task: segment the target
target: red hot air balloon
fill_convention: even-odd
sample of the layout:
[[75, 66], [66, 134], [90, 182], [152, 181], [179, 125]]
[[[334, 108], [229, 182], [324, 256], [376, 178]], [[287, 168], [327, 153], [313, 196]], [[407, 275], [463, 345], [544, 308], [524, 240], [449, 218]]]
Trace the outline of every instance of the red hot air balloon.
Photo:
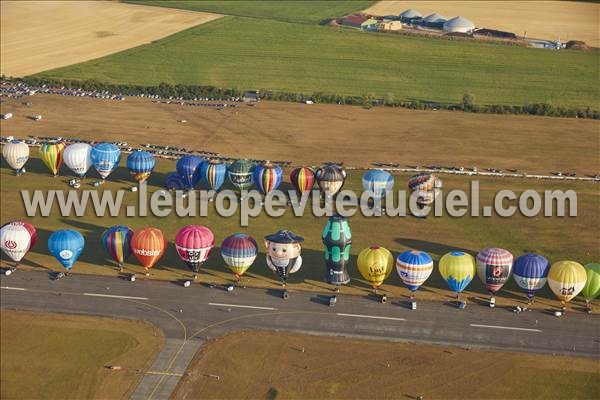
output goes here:
[[290, 180], [296, 191], [301, 195], [305, 192], [309, 191], [313, 188], [315, 181], [315, 176], [314, 172], [311, 168], [304, 166], [293, 169], [290, 175]]
[[159, 229], [150, 227], [135, 231], [131, 240], [131, 248], [133, 253], [145, 269], [147, 275], [149, 274], [148, 270], [154, 266], [164, 253], [167, 245], [163, 232]]
[[200, 267], [208, 258], [214, 245], [215, 241], [214, 235], [210, 229], [204, 226], [198, 225], [189, 225], [180, 229], [176, 237], [175, 242], [176, 249], [179, 256], [194, 273], [195, 280]]

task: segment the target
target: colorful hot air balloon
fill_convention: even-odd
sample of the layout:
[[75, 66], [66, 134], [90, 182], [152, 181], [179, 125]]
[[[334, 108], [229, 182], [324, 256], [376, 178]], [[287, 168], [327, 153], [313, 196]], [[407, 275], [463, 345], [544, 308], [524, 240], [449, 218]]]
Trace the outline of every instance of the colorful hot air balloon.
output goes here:
[[4, 158], [10, 167], [15, 170], [15, 174], [19, 175], [24, 172], [24, 166], [28, 160], [30, 152], [29, 147], [26, 143], [18, 140], [12, 140], [11, 142], [4, 144], [2, 152]]
[[134, 179], [135, 180], [140, 183], [146, 181], [151, 174], [155, 166], [156, 162], [155, 157], [148, 152], [144, 151], [136, 150], [130, 154], [127, 158], [126, 163], [128, 169]]
[[182, 181], [187, 189], [194, 189], [199, 181], [200, 179], [199, 168], [201, 164], [204, 160], [203, 158], [195, 155], [187, 155], [182, 157], [177, 161], [176, 168], [179, 177]]
[[500, 290], [503, 285], [509, 280], [511, 274], [513, 263], [513, 255], [507, 250], [499, 248], [487, 248], [479, 252], [476, 257], [477, 267], [477, 274], [489, 292], [493, 295]]
[[10, 269], [10, 274], [15, 269], [16, 269], [19, 263], [34, 245], [37, 239], [37, 233], [35, 227], [30, 223], [19, 221], [14, 221], [3, 225], [0, 229], [0, 247], [5, 254], [15, 263], [14, 267]]
[[100, 143], [94, 146], [91, 151], [91, 158], [92, 164], [99, 174], [102, 179], [106, 179], [110, 174], [114, 170], [118, 167], [121, 159], [121, 151], [115, 144], [103, 142], [105, 143]]
[[529, 253], [516, 258], [513, 265], [513, 277], [518, 286], [522, 289], [530, 301], [533, 301], [533, 298], [536, 292], [542, 288], [546, 283], [550, 265], [547, 259], [539, 254]]
[[333, 198], [341, 189], [346, 179], [346, 172], [340, 165], [329, 163], [317, 169], [315, 173], [315, 177], [319, 187], [324, 196]]
[[145, 269], [148, 276], [148, 270], [153, 267], [158, 260], [162, 257], [166, 249], [167, 243], [162, 231], [158, 228], [148, 227], [135, 231], [131, 239], [131, 248], [133, 253]]
[[168, 174], [165, 179], [165, 187], [170, 190], [183, 190], [185, 189], [185, 185], [184, 183], [177, 172], [173, 172], [169, 174]]
[[352, 233], [347, 219], [338, 215], [332, 215], [329, 219], [322, 233], [322, 239], [324, 246], [324, 259], [326, 266], [325, 281], [333, 285], [337, 286], [339, 291], [339, 285], [344, 285], [350, 282], [351, 279], [347, 269], [349, 263], [352, 240]]
[[103, 232], [101, 239], [104, 249], [117, 264], [121, 271], [124, 263], [131, 253], [131, 240], [134, 232], [128, 227], [119, 225], [118, 226], [114, 226], [107, 229]]
[[63, 153], [66, 145], [62, 142], [47, 142], [40, 145], [39, 152], [40, 158], [52, 173], [56, 177], [63, 161]]
[[358, 269], [364, 279], [370, 283], [377, 293], [377, 289], [390, 274], [394, 265], [394, 259], [390, 251], [380, 246], [371, 246], [370, 248], [366, 248], [361, 251], [358, 256], [357, 263]]
[[434, 202], [436, 193], [442, 188], [442, 180], [433, 175], [426, 173], [420, 173], [420, 174], [410, 177], [408, 183], [409, 190], [411, 193], [418, 192], [418, 199], [417, 204], [423, 207], [426, 206], [430, 206]]
[[48, 248], [50, 252], [61, 264], [68, 271], [70, 271], [84, 249], [85, 244], [85, 240], [82, 234], [77, 231], [69, 229], [64, 229], [62, 230], [58, 230], [51, 234], [48, 240]]
[[411, 298], [414, 298], [414, 293], [430, 276], [433, 270], [433, 261], [430, 255], [426, 252], [415, 250], [402, 252], [396, 259], [396, 269], [401, 279], [411, 292]]
[[313, 188], [315, 181], [315, 175], [312, 169], [305, 166], [304, 166], [293, 169], [290, 174], [290, 180], [293, 186], [301, 197], [305, 192], [309, 192]]
[[298, 271], [302, 265], [301, 248], [301, 244], [305, 239], [288, 230], [281, 230], [273, 234], [265, 236], [264, 243], [266, 250], [266, 256], [267, 266], [281, 278], [283, 287], [286, 286], [288, 276]]
[[579, 263], [572, 261], [560, 261], [553, 264], [550, 268], [548, 275], [548, 284], [551, 290], [561, 302], [564, 309], [569, 301], [580, 293], [585, 285], [587, 280], [587, 276], [585, 268]]
[[74, 143], [69, 145], [64, 149], [63, 156], [64, 162], [69, 169], [79, 177], [84, 177], [87, 172], [92, 165], [91, 154], [92, 147], [86, 143]]
[[208, 258], [214, 245], [215, 241], [214, 235], [210, 229], [204, 226], [198, 225], [189, 225], [180, 229], [175, 238], [175, 245], [178, 255], [184, 262], [194, 273], [195, 280], [200, 267]]
[[228, 169], [228, 177], [233, 185], [238, 191], [247, 190], [252, 186], [253, 182], [253, 173], [255, 165], [252, 161], [245, 159], [238, 159], [231, 164]]
[[445, 254], [439, 261], [439, 270], [441, 275], [452, 291], [456, 293], [457, 300], [459, 299], [459, 295], [469, 284], [475, 276], [477, 272], [477, 269], [475, 259], [469, 254], [460, 251], [456, 251]]
[[588, 310], [591, 311], [590, 302], [600, 295], [600, 263], [587, 263], [585, 267], [587, 277], [585, 285], [582, 291], [582, 295], [584, 296]]
[[227, 175], [227, 165], [223, 161], [214, 159], [216, 160], [204, 161], [200, 166], [200, 175], [202, 180], [206, 183], [207, 187], [211, 190], [217, 191], [223, 184]]
[[362, 181], [363, 186], [364, 190], [371, 190], [374, 194], [375, 198], [383, 199], [386, 195], [386, 191], [390, 191], [393, 190], [394, 184], [394, 178], [389, 172], [382, 170], [367, 170], [363, 176]]
[[236, 276], [238, 282], [240, 281], [242, 276], [254, 262], [258, 254], [258, 246], [255, 240], [251, 237], [242, 233], [236, 233], [226, 238], [221, 245], [221, 254], [226, 264]]
[[281, 183], [282, 177], [282, 169], [277, 165], [268, 162], [255, 166], [253, 173], [253, 180], [256, 185], [261, 193], [265, 195], [272, 191], [277, 189]]

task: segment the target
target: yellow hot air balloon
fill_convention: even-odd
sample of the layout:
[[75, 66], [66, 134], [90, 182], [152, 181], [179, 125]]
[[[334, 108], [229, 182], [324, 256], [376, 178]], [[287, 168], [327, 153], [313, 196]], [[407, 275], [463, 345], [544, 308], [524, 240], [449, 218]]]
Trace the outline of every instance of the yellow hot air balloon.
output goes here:
[[[448, 285], [456, 294], [456, 299], [459, 300], [460, 293], [466, 288], [476, 275], [477, 269], [475, 258], [470, 254], [460, 251], [456, 251], [445, 254], [439, 261], [439, 270], [441, 275]], [[463, 308], [466, 303], [462, 302], [459, 302], [459, 307]]]
[[548, 278], [548, 283], [551, 290], [561, 302], [564, 310], [565, 304], [580, 293], [584, 287], [587, 279], [585, 268], [579, 263], [572, 261], [560, 261], [553, 264], [552, 265], [549, 271]]
[[61, 142], [48, 142], [40, 145], [39, 152], [40, 158], [43, 162], [49, 169], [56, 178], [58, 172], [63, 161], [63, 153], [65, 146], [65, 144]]
[[390, 251], [382, 247], [376, 246], [372, 246], [369, 248], [364, 249], [359, 253], [357, 263], [359, 271], [365, 280], [369, 282], [375, 290], [379, 287], [390, 274], [394, 266], [394, 259]]

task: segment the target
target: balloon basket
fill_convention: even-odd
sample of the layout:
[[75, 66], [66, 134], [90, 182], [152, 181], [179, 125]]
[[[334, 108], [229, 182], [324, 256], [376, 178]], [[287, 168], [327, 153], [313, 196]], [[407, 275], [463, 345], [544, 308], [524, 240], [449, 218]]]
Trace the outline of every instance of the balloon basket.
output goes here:
[[465, 309], [466, 307], [466, 303], [465, 301], [461, 301], [459, 300], [457, 305], [459, 309]]
[[489, 306], [490, 308], [494, 308], [496, 304], [496, 300], [495, 297], [491, 297], [489, 302]]
[[285, 301], [286, 300], [289, 298], [289, 294], [287, 290], [284, 289], [282, 292], [282, 297]]
[[415, 310], [417, 309], [417, 305], [416, 301], [412, 300], [414, 301], [411, 301], [410, 306], [411, 304], [411, 310]]
[[190, 280], [186, 280], [183, 284], [183, 287], [190, 287], [191, 283], [191, 281]]

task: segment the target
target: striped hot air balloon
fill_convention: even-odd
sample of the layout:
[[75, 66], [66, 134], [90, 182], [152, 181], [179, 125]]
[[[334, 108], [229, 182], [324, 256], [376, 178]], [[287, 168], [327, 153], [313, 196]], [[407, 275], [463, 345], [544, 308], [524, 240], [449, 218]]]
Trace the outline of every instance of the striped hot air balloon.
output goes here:
[[476, 263], [474, 257], [461, 251], [455, 251], [446, 254], [439, 260], [439, 270], [441, 275], [452, 291], [456, 293], [457, 300], [459, 298], [459, 294], [466, 288], [476, 275], [477, 271]]
[[479, 277], [484, 284], [487, 290], [493, 295], [500, 290], [503, 285], [509, 280], [512, 271], [513, 261], [513, 255], [507, 250], [499, 248], [487, 248], [479, 252], [476, 257], [477, 265], [477, 273]]
[[92, 164], [102, 179], [106, 179], [119, 165], [121, 158], [121, 151], [115, 144], [103, 142], [98, 144], [93, 147], [90, 153]]
[[28, 252], [35, 244], [37, 240], [37, 233], [35, 227], [29, 223], [21, 221], [15, 221], [4, 224], [0, 229], [0, 247], [5, 254], [15, 263], [14, 267], [10, 269], [10, 273], [5, 273], [8, 275], [15, 269]]
[[318, 186], [325, 197], [333, 197], [340, 191], [347, 177], [346, 172], [340, 165], [330, 163], [322, 166], [315, 171], [315, 176]]
[[65, 148], [63, 154], [64, 162], [69, 169], [79, 177], [84, 177], [87, 172], [92, 165], [91, 154], [92, 147], [86, 143], [73, 143]]
[[109, 255], [117, 264], [121, 271], [126, 260], [131, 254], [131, 240], [134, 232], [128, 227], [119, 225], [108, 228], [104, 231], [101, 238], [102, 243], [104, 248]]
[[227, 164], [220, 160], [211, 160], [209, 161], [204, 161], [200, 166], [200, 172], [201, 180], [203, 180], [208, 188], [208, 189], [216, 191], [224, 184], [227, 174]]
[[30, 150], [28, 145], [24, 142], [17, 140], [13, 140], [10, 142], [5, 144], [3, 147], [2, 153], [5, 160], [12, 169], [14, 169], [16, 174], [19, 175], [24, 172], [24, 166], [29, 158]]
[[253, 179], [260, 192], [265, 195], [278, 188], [282, 180], [282, 169], [277, 165], [268, 162], [255, 166], [253, 174]]
[[187, 155], [182, 157], [177, 161], [176, 168], [178, 174], [180, 178], [184, 184], [186, 189], [194, 189], [199, 181], [201, 177], [199, 172], [199, 168], [201, 164], [204, 160], [203, 158], [195, 155]]
[[135, 231], [131, 239], [131, 248], [133, 253], [145, 270], [148, 276], [148, 270], [153, 267], [156, 263], [163, 255], [167, 247], [167, 243], [163, 233], [160, 229], [152, 227], [147, 227]]
[[198, 225], [189, 225], [180, 229], [175, 238], [175, 245], [178, 255], [184, 262], [194, 273], [194, 279], [196, 278], [200, 267], [208, 258], [214, 246], [215, 240], [214, 235], [210, 229], [204, 226]]
[[513, 265], [513, 277], [518, 286], [522, 289], [530, 301], [532, 301], [535, 293], [543, 287], [546, 283], [550, 265], [547, 259], [540, 255], [533, 253], [528, 253], [516, 258]]
[[63, 152], [65, 148], [65, 144], [62, 142], [47, 142], [40, 145], [39, 150], [39, 154], [40, 158], [50, 171], [56, 177], [59, 171], [63, 161]]
[[236, 233], [226, 238], [221, 245], [221, 254], [225, 262], [239, 281], [244, 273], [248, 270], [255, 260], [258, 254], [258, 246], [256, 241], [251, 237], [242, 233]]
[[364, 279], [376, 290], [390, 274], [394, 266], [394, 259], [390, 251], [380, 246], [371, 246], [371, 247], [364, 249], [359, 253], [357, 261], [358, 270]]
[[382, 170], [367, 170], [363, 176], [362, 181], [363, 186], [364, 190], [368, 190], [374, 193], [375, 198], [383, 199], [386, 195], [386, 191], [390, 191], [393, 190], [394, 184], [394, 178], [389, 172]]
[[148, 152], [144, 151], [136, 150], [130, 154], [127, 158], [126, 163], [128, 169], [132, 176], [134, 180], [141, 183], [147, 180], [151, 174], [155, 166], [156, 162], [155, 157]]
[[297, 192], [301, 195], [306, 192], [310, 191], [313, 187], [315, 182], [315, 175], [312, 169], [305, 166], [304, 166], [293, 169], [290, 174], [290, 181]]
[[401, 279], [410, 291], [414, 293], [429, 277], [433, 270], [433, 261], [430, 255], [425, 252], [417, 250], [412, 250], [401, 253], [396, 260], [396, 269]]
[[70, 271], [81, 254], [85, 246], [85, 240], [82, 234], [77, 231], [69, 229], [65, 229], [63, 230], [58, 230], [51, 234], [48, 240], [48, 248], [50, 252], [60, 263], [68, 271]]
[[548, 284], [551, 290], [561, 302], [564, 308], [568, 302], [579, 294], [585, 286], [587, 279], [587, 275], [584, 267], [579, 263], [572, 261], [560, 261], [553, 264], [550, 268], [548, 275]]
[[228, 177], [232, 184], [238, 191], [247, 190], [253, 185], [253, 173], [255, 166], [254, 162], [246, 159], [238, 159], [233, 162], [228, 168]]

